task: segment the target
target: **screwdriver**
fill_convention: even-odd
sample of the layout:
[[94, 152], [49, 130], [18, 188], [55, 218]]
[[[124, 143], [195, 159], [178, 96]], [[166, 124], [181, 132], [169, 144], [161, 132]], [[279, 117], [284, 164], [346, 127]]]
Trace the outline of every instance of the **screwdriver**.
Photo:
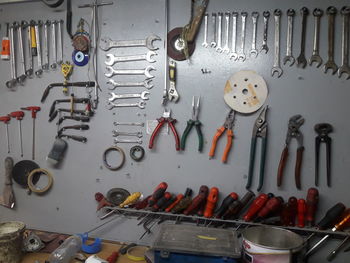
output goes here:
[[[332, 251], [330, 253], [327, 257], [328, 262], [329, 261], [332, 261], [341, 250], [346, 244], [349, 240], [350, 239], [350, 235], [347, 236], [347, 237], [343, 239], [341, 243]], [[345, 249], [344, 252], [347, 252], [347, 249]]]
[[173, 194], [171, 194], [171, 196], [169, 200], [168, 199], [166, 203], [164, 203], [164, 204], [159, 210], [159, 211], [164, 212], [166, 208], [170, 206], [172, 204], [177, 200], [177, 196]]
[[172, 208], [171, 212], [175, 214], [180, 213], [184, 210], [191, 204], [192, 200], [191, 195], [192, 197], [192, 189], [188, 188], [187, 188], [185, 193], [184, 198], [183, 198]]
[[21, 120], [22, 120], [24, 116], [24, 112], [22, 111], [14, 111], [16, 112], [11, 112], [9, 115], [10, 117], [15, 118], [17, 119], [19, 124], [18, 123], [19, 131], [20, 148], [21, 152], [21, 157], [23, 157], [23, 150], [22, 137], [22, 133]]
[[8, 129], [8, 125], [11, 119], [11, 117], [7, 116], [1, 116], [0, 119], [0, 121], [4, 123], [6, 126], [6, 131], [7, 143], [8, 153], [10, 153], [9, 135]]
[[209, 194], [207, 198], [207, 201], [206, 206], [204, 212], [204, 217], [209, 218], [210, 218], [213, 216], [214, 210], [216, 206], [217, 200], [218, 202], [219, 189], [216, 187], [212, 187], [210, 190]]
[[169, 212], [181, 201], [184, 197], [184, 195], [183, 194], [179, 194], [176, 196], [176, 200], [170, 205], [165, 209], [165, 212]]
[[163, 182], [159, 184], [154, 191], [151, 197], [148, 201], [148, 206], [153, 206], [157, 201], [159, 199], [163, 196], [168, 186], [166, 182]]
[[155, 212], [159, 211], [159, 209], [163, 207], [167, 202], [168, 201], [170, 200], [172, 195], [170, 194], [172, 193], [166, 192], [165, 192], [163, 196], [157, 200], [156, 204], [154, 204], [150, 210], [153, 212]]
[[206, 199], [208, 195], [209, 189], [206, 185], [202, 185], [199, 190], [199, 192], [197, 196], [193, 198], [192, 202], [191, 203], [186, 209], [183, 213], [186, 215], [192, 214], [195, 210], [199, 208], [201, 205]]
[[242, 210], [255, 196], [255, 195], [252, 191], [248, 191], [241, 199], [242, 200], [237, 200], [232, 203], [228, 208], [224, 214], [223, 217], [223, 219], [227, 219], [238, 215]]
[[4, 60], [9, 60], [10, 58], [10, 48], [9, 31], [9, 23], [6, 23], [6, 35], [2, 40], [2, 44], [1, 59]]
[[151, 195], [148, 196], [142, 200], [140, 201], [139, 201], [133, 205], [129, 206], [132, 207], [138, 210], [143, 209], [147, 207], [149, 198], [151, 198]]
[[234, 192], [232, 192], [222, 201], [221, 205], [215, 213], [215, 217], [217, 218], [221, 218], [222, 216], [231, 204], [238, 199], [238, 195]]
[[268, 200], [265, 205], [258, 213], [256, 220], [254, 220], [258, 222], [281, 209], [282, 207], [283, 202], [283, 198], [279, 196], [280, 197], [274, 197]]
[[244, 216], [243, 215], [243, 220], [247, 222], [251, 221], [255, 216], [262, 208], [266, 203], [268, 200], [268, 195], [263, 193], [259, 195], [253, 202]]
[[306, 201], [303, 199], [299, 199], [298, 202], [298, 213], [297, 218], [298, 220], [297, 227], [304, 228], [305, 226], [305, 219], [306, 205]]
[[[346, 227], [346, 226], [350, 221], [350, 209], [345, 210], [345, 214], [342, 218], [332, 229], [333, 232], [337, 231], [341, 231], [342, 229]], [[330, 237], [330, 234], [329, 234], [325, 236], [310, 249], [309, 249], [305, 255], [305, 257], [307, 257], [309, 256], [322, 244]]]
[[319, 196], [318, 190], [315, 188], [309, 188], [307, 195], [306, 202], [306, 223], [310, 228], [310, 226], [314, 226], [315, 220], [315, 214], [318, 206]]
[[23, 110], [31, 111], [33, 121], [32, 132], [32, 160], [35, 160], [35, 124], [36, 116], [37, 112], [41, 110], [42, 109], [38, 106], [28, 106], [20, 109]]
[[291, 218], [290, 216], [289, 226], [295, 226], [295, 222], [298, 210], [298, 207], [297, 198], [292, 196], [293, 197], [290, 197], [288, 201], [290, 207], [291, 215], [290, 213]]

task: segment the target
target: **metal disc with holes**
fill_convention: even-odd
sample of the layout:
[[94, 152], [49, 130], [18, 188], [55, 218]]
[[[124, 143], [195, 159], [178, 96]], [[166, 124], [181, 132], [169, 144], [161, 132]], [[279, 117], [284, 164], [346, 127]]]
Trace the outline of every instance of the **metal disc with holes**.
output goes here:
[[254, 71], [244, 70], [245, 71], [240, 71], [231, 76], [226, 83], [224, 91], [224, 99], [227, 105], [234, 110], [241, 113], [252, 113], [258, 110], [262, 107], [266, 100], [268, 94], [268, 90], [267, 85], [264, 79]]

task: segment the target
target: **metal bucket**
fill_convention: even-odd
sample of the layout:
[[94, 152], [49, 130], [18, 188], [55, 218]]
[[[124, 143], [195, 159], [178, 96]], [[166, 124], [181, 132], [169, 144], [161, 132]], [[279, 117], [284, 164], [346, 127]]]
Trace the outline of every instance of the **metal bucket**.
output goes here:
[[243, 259], [245, 263], [293, 263], [302, 262], [302, 255], [301, 251], [303, 247], [303, 238], [297, 234], [291, 231], [275, 227], [267, 227], [259, 226], [249, 228], [242, 231], [243, 241]]
[[20, 263], [22, 259], [22, 253], [23, 233], [25, 229], [25, 224], [21, 222], [13, 221], [9, 222], [0, 223], [0, 263]]

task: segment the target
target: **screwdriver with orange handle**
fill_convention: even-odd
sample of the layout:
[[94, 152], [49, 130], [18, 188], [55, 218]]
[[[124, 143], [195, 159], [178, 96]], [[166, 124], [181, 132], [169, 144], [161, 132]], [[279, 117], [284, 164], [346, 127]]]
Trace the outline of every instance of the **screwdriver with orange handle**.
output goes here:
[[165, 209], [165, 212], [171, 212], [171, 211], [184, 197], [184, 195], [183, 194], [179, 194], [176, 196], [176, 200], [170, 205]]
[[162, 182], [157, 186], [152, 195], [149, 199], [148, 202], [148, 206], [154, 206], [152, 205], [156, 204], [157, 200], [161, 198], [164, 194], [168, 186], [168, 184], [166, 182]]
[[2, 44], [1, 59], [4, 60], [9, 60], [10, 58], [10, 48], [9, 31], [9, 23], [6, 23], [6, 35], [2, 40]]
[[305, 199], [300, 199], [298, 200], [297, 215], [297, 227], [304, 228], [305, 226], [305, 219], [306, 207], [306, 203]]
[[225, 212], [232, 203], [238, 199], [238, 195], [234, 192], [232, 192], [223, 200], [220, 206], [216, 212], [215, 213], [215, 217], [217, 218], [221, 218]]
[[[350, 209], [347, 209], [344, 214], [344, 215], [338, 223], [333, 226], [332, 230], [334, 232], [343, 230], [350, 221]], [[305, 257], [305, 258], [309, 256], [314, 253], [314, 251], [330, 237], [330, 234], [329, 234], [327, 235], [326, 235], [310, 249], [306, 252]]]
[[246, 213], [243, 217], [243, 220], [247, 222], [251, 221], [256, 215], [264, 206], [267, 202], [269, 198], [267, 194], [261, 193], [253, 202]]
[[319, 197], [319, 193], [317, 189], [315, 188], [309, 188], [307, 193], [306, 204], [306, 224], [309, 226], [314, 226], [315, 222], [315, 216], [318, 206]]
[[210, 190], [209, 194], [207, 198], [207, 201], [206, 206], [204, 212], [204, 216], [205, 218], [209, 218], [213, 217], [213, 216], [217, 201], [218, 201], [219, 191], [220, 190], [216, 187], [212, 187]]

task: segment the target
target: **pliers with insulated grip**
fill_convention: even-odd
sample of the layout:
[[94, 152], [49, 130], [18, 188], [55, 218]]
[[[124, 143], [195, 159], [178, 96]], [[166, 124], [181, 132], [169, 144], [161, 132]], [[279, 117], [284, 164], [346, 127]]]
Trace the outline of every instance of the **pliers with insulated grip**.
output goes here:
[[155, 138], [164, 124], [167, 123], [171, 129], [175, 138], [175, 142], [176, 150], [179, 151], [180, 149], [180, 142], [178, 134], [174, 125], [176, 123], [176, 119], [171, 118], [171, 110], [169, 110], [169, 111], [165, 109], [163, 114], [161, 118], [157, 119], [158, 120], [158, 124], [154, 130], [151, 136], [149, 143], [149, 149], [152, 149], [154, 145], [154, 142]]
[[297, 189], [301, 189], [301, 183], [300, 179], [301, 173], [301, 167], [304, 148], [303, 143], [303, 136], [299, 129], [303, 124], [305, 120], [301, 115], [295, 115], [290, 118], [289, 121], [287, 135], [284, 149], [282, 153], [281, 158], [279, 163], [277, 179], [277, 186], [281, 186], [282, 182], [284, 169], [287, 161], [288, 155], [288, 149], [291, 139], [294, 138], [297, 140], [298, 144], [296, 160], [295, 171], [295, 181]]

